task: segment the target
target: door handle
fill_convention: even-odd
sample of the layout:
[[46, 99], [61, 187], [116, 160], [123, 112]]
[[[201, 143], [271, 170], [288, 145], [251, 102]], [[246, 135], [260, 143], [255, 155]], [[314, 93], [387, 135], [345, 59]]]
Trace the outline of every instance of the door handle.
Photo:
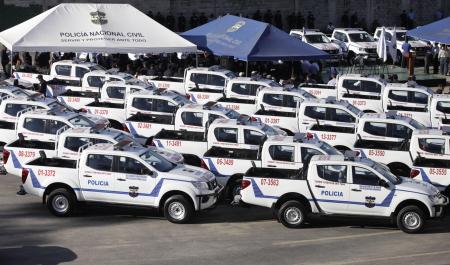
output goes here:
[[126, 181], [126, 179], [120, 178], [116, 179], [119, 181]]
[[83, 175], [83, 177], [90, 178], [93, 176], [91, 175]]
[[319, 185], [315, 185], [315, 187], [320, 188], [325, 188], [325, 186]]
[[268, 167], [275, 168], [277, 166], [272, 165], [268, 165]]
[[350, 189], [353, 191], [357, 192], [361, 192], [363, 190], [357, 189]]

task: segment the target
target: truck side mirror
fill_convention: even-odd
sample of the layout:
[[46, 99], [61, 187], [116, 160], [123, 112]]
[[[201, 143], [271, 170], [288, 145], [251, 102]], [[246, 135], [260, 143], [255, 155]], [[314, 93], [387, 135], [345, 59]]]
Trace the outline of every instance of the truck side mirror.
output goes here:
[[380, 186], [385, 188], [389, 188], [390, 187], [388, 183], [383, 179], [379, 179], [378, 183], [379, 185]]

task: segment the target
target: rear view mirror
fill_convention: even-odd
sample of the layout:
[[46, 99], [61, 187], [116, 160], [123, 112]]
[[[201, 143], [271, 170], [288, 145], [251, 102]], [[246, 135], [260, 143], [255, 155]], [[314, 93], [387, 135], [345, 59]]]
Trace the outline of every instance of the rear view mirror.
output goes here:
[[379, 179], [378, 183], [379, 185], [379, 186], [383, 187], [388, 188], [390, 187], [388, 182], [387, 182], [383, 179]]

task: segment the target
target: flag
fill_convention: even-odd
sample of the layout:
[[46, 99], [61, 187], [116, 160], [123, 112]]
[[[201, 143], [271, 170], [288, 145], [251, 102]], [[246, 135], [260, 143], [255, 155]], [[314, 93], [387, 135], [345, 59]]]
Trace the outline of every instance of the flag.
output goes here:
[[379, 58], [381, 58], [385, 63], [387, 60], [387, 49], [385, 33], [385, 29], [383, 26], [380, 37], [377, 44], [377, 53]]
[[[393, 61], [393, 63], [396, 63], [398, 59], [397, 56], [397, 46], [396, 33], [396, 29], [395, 26], [392, 35], [391, 41], [389, 47], [389, 52], [391, 57]], [[406, 39], [406, 36], [405, 37]]]

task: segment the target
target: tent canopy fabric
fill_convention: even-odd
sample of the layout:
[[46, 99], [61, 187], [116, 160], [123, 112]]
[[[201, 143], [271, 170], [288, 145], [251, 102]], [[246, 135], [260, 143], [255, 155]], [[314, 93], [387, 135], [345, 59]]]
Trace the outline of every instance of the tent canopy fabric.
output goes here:
[[408, 36], [410, 36], [425, 40], [437, 42], [446, 44], [450, 44], [450, 16], [441, 20], [410, 30], [407, 33]]
[[209, 51], [214, 54], [220, 56], [231, 56], [237, 59], [245, 61], [295, 60], [308, 59], [324, 59], [330, 56], [328, 54], [292, 36], [269, 24], [245, 18], [229, 15], [227, 15], [203, 25], [180, 34], [184, 37], [197, 45], [200, 49]]
[[153, 53], [186, 52], [196, 52], [196, 45], [186, 40], [155, 21], [129, 4], [60, 4], [22, 23], [0, 33], [0, 43], [14, 52], [26, 51], [33, 52], [94, 52], [117, 53]]

